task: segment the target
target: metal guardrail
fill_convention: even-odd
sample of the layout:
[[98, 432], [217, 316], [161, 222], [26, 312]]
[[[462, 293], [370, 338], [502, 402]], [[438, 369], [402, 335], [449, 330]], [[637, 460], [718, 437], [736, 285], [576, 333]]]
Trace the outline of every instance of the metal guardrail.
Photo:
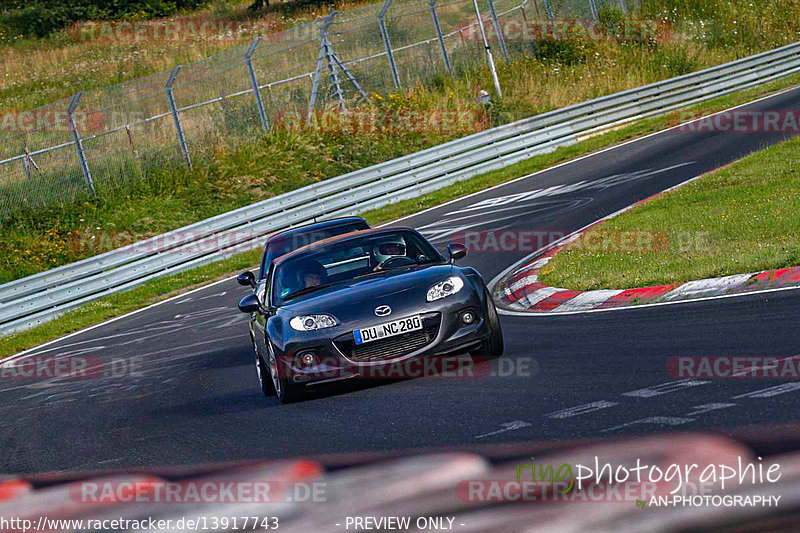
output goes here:
[[[689, 105], [800, 72], [800, 42], [787, 46], [693, 73], [588, 101], [481, 132], [396, 159], [346, 174], [186, 226], [168, 233], [45, 272], [0, 285], [0, 334], [6, 334], [38, 325], [84, 303], [140, 285], [152, 279], [172, 274], [230, 256], [234, 253], [260, 246], [268, 233], [319, 218], [354, 214], [420, 195], [485, 172], [501, 168], [530, 157], [576, 143], [582, 137], [635, 120]], [[217, 244], [205, 251], [197, 243], [210, 238]]]

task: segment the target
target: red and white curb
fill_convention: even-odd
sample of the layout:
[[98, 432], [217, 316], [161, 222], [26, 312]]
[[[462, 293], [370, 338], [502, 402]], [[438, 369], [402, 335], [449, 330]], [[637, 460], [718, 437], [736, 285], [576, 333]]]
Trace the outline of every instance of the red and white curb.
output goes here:
[[[502, 276], [495, 289], [495, 301], [501, 309], [534, 314], [568, 314], [633, 306], [672, 303], [800, 287], [800, 266], [671, 284], [628, 289], [582, 291], [553, 287], [539, 282], [539, 272], [555, 255], [580, 238], [585, 231], [621, 213], [625, 209], [598, 221], [541, 251], [508, 275]], [[634, 204], [639, 205], [663, 193]]]
[[795, 267], [693, 281], [679, 284], [653, 286], [631, 289], [582, 291], [551, 287], [537, 281], [539, 270], [560, 250], [560, 246], [555, 248], [552, 255], [537, 259], [535, 263], [524, 267], [499, 285], [499, 302], [502, 307], [515, 311], [525, 311], [533, 313], [571, 313], [636, 305], [695, 300], [715, 296], [750, 293], [765, 290], [800, 286], [800, 267]]

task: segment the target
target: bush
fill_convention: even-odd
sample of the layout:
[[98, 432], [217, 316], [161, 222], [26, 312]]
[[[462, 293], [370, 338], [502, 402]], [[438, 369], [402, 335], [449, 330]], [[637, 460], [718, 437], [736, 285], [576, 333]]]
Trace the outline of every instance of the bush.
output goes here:
[[80, 20], [111, 20], [135, 18], [140, 19], [163, 17], [168, 16], [185, 9], [195, 8], [210, 3], [206, 0], [71, 0], [67, 2], [60, 0], [30, 0], [11, 2], [4, 6], [0, 25], [19, 35], [42, 37]]

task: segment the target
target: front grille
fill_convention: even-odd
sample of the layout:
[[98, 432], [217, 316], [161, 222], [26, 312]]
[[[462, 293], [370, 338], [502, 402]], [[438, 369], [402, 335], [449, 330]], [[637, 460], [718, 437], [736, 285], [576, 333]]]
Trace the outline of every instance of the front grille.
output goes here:
[[422, 316], [423, 329], [359, 345], [355, 344], [352, 333], [340, 336], [333, 341], [344, 356], [353, 361], [359, 363], [391, 360], [408, 354], [420, 349], [429, 344], [436, 338], [440, 326], [441, 318], [440, 313], [430, 313]]

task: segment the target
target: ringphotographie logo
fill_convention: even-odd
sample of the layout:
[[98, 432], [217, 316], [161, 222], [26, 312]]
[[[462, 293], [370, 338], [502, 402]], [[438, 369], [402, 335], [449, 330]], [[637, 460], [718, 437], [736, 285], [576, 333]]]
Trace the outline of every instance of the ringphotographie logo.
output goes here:
[[[457, 485], [456, 493], [459, 500], [467, 502], [488, 502], [501, 503], [525, 501], [634, 503], [638, 507], [685, 506], [778, 506], [782, 496], [772, 494], [768, 486], [779, 481], [782, 475], [779, 463], [763, 464], [761, 457], [754, 459], [738, 457], [736, 464], [652, 463], [638, 458], [621, 463], [602, 462], [600, 456], [595, 456], [592, 464], [538, 461], [532, 456], [529, 462], [516, 464], [516, 477], [509, 479], [488, 478], [463, 480]], [[751, 492], [746, 496], [731, 494], [724, 491], [748, 485], [766, 487], [763, 493]]]

